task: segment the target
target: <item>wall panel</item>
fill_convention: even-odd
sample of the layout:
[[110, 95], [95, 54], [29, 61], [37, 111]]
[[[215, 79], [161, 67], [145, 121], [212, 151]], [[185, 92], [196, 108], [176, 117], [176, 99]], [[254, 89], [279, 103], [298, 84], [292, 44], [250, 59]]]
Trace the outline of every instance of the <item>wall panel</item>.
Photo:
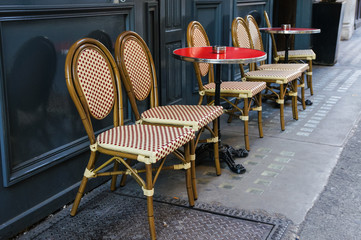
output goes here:
[[[64, 66], [66, 55], [70, 46], [77, 40], [84, 37], [90, 37], [100, 40], [113, 54], [115, 40], [119, 33], [125, 30], [132, 29], [134, 25], [134, 5], [132, 0], [124, 4], [103, 4], [91, 5], [87, 4], [52, 6], [47, 5], [37, 6], [0, 6], [0, 22], [1, 76], [0, 88], [1, 110], [1, 167], [0, 196], [0, 237], [10, 235], [24, 227], [30, 225], [73, 199], [89, 155], [88, 139], [78, 114], [71, 100], [65, 84]], [[113, 122], [110, 118], [102, 125], [95, 123], [94, 128], [100, 130], [111, 127]], [[90, 189], [101, 183], [106, 179], [93, 181], [87, 189]]]

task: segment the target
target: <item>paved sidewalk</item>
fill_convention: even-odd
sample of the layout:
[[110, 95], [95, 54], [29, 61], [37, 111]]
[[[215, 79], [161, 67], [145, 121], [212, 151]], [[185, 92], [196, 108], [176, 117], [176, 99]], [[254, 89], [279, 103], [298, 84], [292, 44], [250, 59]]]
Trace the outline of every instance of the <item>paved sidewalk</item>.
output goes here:
[[[286, 131], [280, 131], [279, 109], [270, 102], [263, 103], [263, 116], [264, 138], [258, 138], [256, 114], [250, 115], [250, 127], [249, 131], [251, 150], [248, 158], [236, 159], [236, 163], [241, 163], [248, 169], [245, 174], [239, 175], [231, 172], [226, 164], [222, 162], [222, 175], [217, 177], [212, 160], [204, 160], [198, 163], [197, 168], [198, 199], [196, 203], [235, 209], [252, 213], [260, 213], [271, 218], [280, 216], [292, 223], [282, 239], [295, 239], [300, 229], [301, 239], [361, 239], [360, 234], [361, 227], [360, 188], [357, 184], [361, 177], [361, 166], [358, 151], [361, 145], [358, 136], [361, 136], [361, 131], [358, 126], [361, 110], [361, 30], [357, 30], [351, 40], [342, 42], [339, 47], [338, 63], [334, 66], [315, 66], [313, 72], [314, 96], [310, 96], [309, 90], [305, 91], [307, 98], [314, 102], [304, 111], [299, 103], [299, 121], [293, 120], [290, 101], [286, 103], [285, 111]], [[155, 187], [156, 194], [182, 200], [187, 199], [183, 173], [174, 171], [161, 174]], [[221, 116], [222, 141], [237, 148], [244, 146], [242, 121], [235, 119], [229, 125], [226, 120], [228, 116]], [[135, 181], [128, 177], [126, 187], [115, 190], [114, 195], [132, 192], [137, 195], [142, 192]], [[80, 206], [81, 210], [85, 204], [82, 200]], [[103, 222], [96, 222], [98, 228]], [[91, 240], [91, 235], [85, 237]], [[111, 213], [112, 206], [108, 206]]]
[[[305, 220], [301, 225], [299, 234], [301, 239], [308, 240], [308, 239], [329, 240], [329, 239], [356, 240], [361, 239], [361, 207], [360, 203], [361, 195], [361, 128], [360, 119], [354, 125], [335, 168], [329, 178], [328, 182], [316, 203], [308, 213]], [[341, 42], [339, 59], [335, 67], [342, 69], [350, 73], [351, 77], [347, 80], [348, 84], [344, 83], [344, 87], [357, 88], [349, 92], [352, 97], [361, 98], [361, 90], [353, 84], [356, 81], [361, 81], [361, 77], [360, 73], [361, 67], [361, 56], [360, 52], [361, 30], [357, 30], [350, 41]], [[355, 102], [348, 103], [353, 106], [356, 113], [360, 113], [359, 109], [360, 105]], [[353, 121], [353, 119], [348, 119], [344, 117], [344, 121]], [[336, 123], [333, 128], [339, 127]]]
[[361, 207], [360, 203], [361, 195], [361, 159], [360, 155], [361, 143], [361, 127], [359, 122], [355, 127], [350, 138], [342, 152], [337, 164], [330, 177], [327, 185], [316, 203], [308, 213], [304, 222], [301, 224], [299, 233], [300, 239], [309, 240], [307, 239], [328, 240], [332, 239], [339, 240], [357, 240], [361, 239]]

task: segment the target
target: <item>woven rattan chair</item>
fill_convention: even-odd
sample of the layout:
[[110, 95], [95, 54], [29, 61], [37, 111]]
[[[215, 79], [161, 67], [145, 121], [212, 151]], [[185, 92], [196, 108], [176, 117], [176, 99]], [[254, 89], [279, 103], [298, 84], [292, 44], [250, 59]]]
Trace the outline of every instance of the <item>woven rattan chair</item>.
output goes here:
[[[193, 128], [179, 128], [164, 126], [142, 125], [123, 125], [123, 114], [122, 93], [118, 68], [112, 56], [105, 46], [93, 39], [85, 38], [78, 41], [71, 46], [67, 55], [65, 66], [66, 83], [71, 97], [79, 113], [90, 142], [90, 158], [84, 173], [82, 181], [70, 214], [75, 215], [86, 186], [88, 179], [103, 176], [112, 176], [111, 190], [115, 190], [116, 175], [130, 174], [138, 182], [147, 198], [148, 218], [151, 238], [156, 239], [153, 211], [153, 203], [154, 185], [158, 177], [160, 170], [167, 168], [163, 166], [166, 156], [184, 145], [184, 157], [181, 164], [168, 167], [172, 169], [186, 169], [186, 181], [189, 204], [193, 207], [194, 201], [191, 180], [191, 169], [189, 150], [189, 143], [195, 136]], [[101, 133], [96, 137], [93, 128], [92, 121], [97, 120], [102, 120], [109, 115], [113, 111], [113, 127]], [[99, 154], [104, 154], [112, 157], [99, 167], [95, 168], [95, 163]], [[136, 160], [145, 164], [145, 169], [134, 169], [128, 163], [129, 159]], [[118, 171], [119, 164], [123, 164], [127, 171]], [[110, 164], [114, 164], [113, 171], [105, 171]], [[145, 181], [139, 174], [145, 172]], [[153, 168], [154, 163], [158, 163], [157, 168]], [[153, 178], [152, 171], [156, 172]]]
[[[220, 94], [221, 99], [229, 103], [233, 108], [225, 112], [231, 115], [230, 116], [228, 121], [229, 123], [236, 112], [240, 112], [239, 118], [244, 121], [244, 132], [245, 146], [246, 150], [250, 150], [248, 131], [249, 110], [258, 111], [258, 120], [259, 136], [263, 138], [262, 119], [262, 101], [261, 92], [266, 88], [266, 84], [263, 82], [249, 82], [227, 81], [222, 81], [221, 85]], [[215, 89], [213, 64], [203, 63], [193, 63], [198, 83], [200, 99], [198, 100], [200, 105], [203, 101], [203, 97], [206, 96], [208, 104], [212, 104], [215, 93]], [[187, 39], [188, 47], [198, 47], [211, 46], [207, 35], [202, 25], [198, 21], [193, 21], [189, 23], [187, 30]], [[237, 106], [240, 100], [243, 100], [243, 109]], [[208, 75], [208, 82], [203, 86], [203, 78], [207, 78]], [[235, 98], [235, 103], [228, 99]]]
[[[244, 73], [242, 64], [240, 65], [241, 73], [243, 74], [243, 78], [248, 81], [263, 81], [267, 83], [267, 89], [273, 93], [270, 95], [263, 95], [276, 101], [280, 106], [280, 115], [281, 129], [284, 130], [285, 128], [284, 113], [284, 99], [286, 95], [292, 96], [292, 104], [293, 118], [298, 120], [297, 101], [297, 80], [303, 74], [298, 70], [287, 70], [281, 69], [277, 70], [273, 69], [266, 69], [251, 71]], [[248, 29], [245, 21], [241, 18], [235, 18], [232, 24], [232, 37], [234, 45], [238, 47], [243, 47], [254, 48], [253, 43], [251, 40], [251, 35]]]
[[[313, 95], [312, 74], [312, 61], [316, 59], [316, 55], [312, 49], [300, 49], [296, 50], [289, 50], [288, 55], [288, 60], [291, 62], [301, 62], [305, 61], [308, 62], [309, 67], [306, 72], [307, 78], [307, 85], [310, 90], [310, 94]], [[285, 51], [277, 51], [276, 40], [275, 42], [274, 34], [270, 32], [272, 41], [273, 57], [273, 58], [276, 64], [280, 61], [284, 61], [285, 59]], [[266, 11], [264, 11], [264, 14], [267, 25], [270, 29], [272, 27], [268, 15]]]
[[[262, 39], [260, 31], [256, 21], [251, 15], [247, 15], [247, 23], [241, 18], [235, 18], [232, 24], [233, 24], [232, 31], [234, 32], [236, 31], [240, 33], [231, 35], [233, 36], [233, 44], [240, 46], [240, 47], [244, 45], [259, 50], [264, 51]], [[298, 79], [299, 83], [296, 87], [301, 89], [301, 96], [300, 100], [302, 104], [304, 111], [306, 107], [305, 100], [305, 91], [304, 78], [305, 72], [309, 69], [308, 64], [300, 63], [287, 64], [287, 63], [269, 64], [265, 64], [264, 61], [259, 64], [251, 64], [253, 65], [251, 69], [256, 70], [266, 70], [299, 71], [302, 73], [301, 77]], [[238, 38], [239, 35], [241, 36], [245, 35], [249, 38]]]
[[[118, 36], [115, 47], [115, 53], [118, 66], [121, 71], [122, 80], [127, 92], [135, 116], [136, 122], [144, 124], [152, 124], [165, 125], [179, 127], [190, 127], [195, 131], [199, 131], [196, 140], [191, 140], [191, 147], [192, 179], [194, 195], [197, 199], [195, 171], [195, 149], [199, 142], [213, 142], [214, 146], [214, 154], [216, 170], [216, 174], [220, 176], [221, 172], [219, 159], [218, 138], [218, 117], [223, 114], [223, 108], [219, 106], [185, 105], [175, 105], [159, 106], [157, 83], [155, 68], [152, 56], [145, 42], [137, 33], [130, 31], [126, 31]], [[140, 114], [137, 104], [137, 102], [149, 100], [151, 108]], [[211, 138], [200, 140], [200, 137], [205, 128], [211, 132]], [[213, 121], [214, 131], [207, 125]]]

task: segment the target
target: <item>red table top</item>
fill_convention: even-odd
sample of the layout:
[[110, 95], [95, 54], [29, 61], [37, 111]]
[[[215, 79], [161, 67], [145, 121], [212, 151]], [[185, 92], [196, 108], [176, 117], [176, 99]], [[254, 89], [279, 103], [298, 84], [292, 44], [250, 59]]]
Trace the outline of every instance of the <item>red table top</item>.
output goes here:
[[295, 28], [293, 27], [289, 29], [285, 30], [280, 27], [274, 27], [270, 28], [260, 28], [261, 31], [270, 32], [268, 33], [283, 34], [305, 34], [320, 33], [321, 31], [320, 29], [312, 28]]
[[226, 47], [225, 53], [214, 53], [211, 46], [207, 47], [199, 47], [183, 48], [174, 50], [173, 53], [174, 57], [185, 61], [194, 62], [201, 62], [217, 64], [233, 64], [248, 63], [260, 61], [265, 60], [267, 56], [265, 52], [257, 50], [245, 48], [230, 47]]

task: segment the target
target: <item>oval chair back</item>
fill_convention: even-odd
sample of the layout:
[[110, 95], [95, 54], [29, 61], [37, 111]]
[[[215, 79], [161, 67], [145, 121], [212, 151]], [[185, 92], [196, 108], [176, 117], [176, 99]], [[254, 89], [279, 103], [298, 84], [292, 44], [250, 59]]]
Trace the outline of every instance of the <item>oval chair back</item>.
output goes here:
[[[253, 44], [249, 30], [247, 24], [243, 18], [239, 17], [238, 17], [233, 20], [231, 29], [232, 39], [233, 45], [236, 47], [249, 48], [253, 48]], [[244, 69], [242, 64], [239, 64], [240, 69], [242, 76], [243, 78], [244, 76]], [[254, 63], [250, 64], [250, 70], [254, 70]]]
[[65, 73], [67, 86], [71, 97], [80, 115], [89, 138], [91, 144], [95, 143], [95, 136], [92, 125], [92, 118], [99, 120], [105, 119], [113, 109], [113, 121], [115, 127], [123, 124], [122, 107], [123, 107], [121, 94], [120, 77], [116, 64], [110, 53], [106, 47], [98, 41], [90, 38], [84, 38], [73, 44], [68, 53], [65, 64]]
[[[273, 33], [270, 33], [272, 41], [272, 48], [273, 58], [277, 64], [278, 60], [279, 62], [279, 57], [277, 52], [277, 48], [275, 38]], [[272, 26], [268, 16], [267, 11], [264, 11], [264, 15], [266, 22], [268, 28], [271, 28]]]
[[[188, 26], [187, 29], [187, 43], [188, 47], [203, 47], [210, 46], [210, 43], [207, 35], [205, 30], [201, 24], [197, 21], [191, 21]], [[213, 64], [205, 63], [193, 63], [198, 83], [199, 88], [200, 92], [204, 90], [202, 78], [207, 76], [208, 74], [208, 82], [206, 83], [213, 83], [214, 81], [214, 77]], [[202, 100], [202, 96], [199, 102], [199, 103], [199, 105]]]

